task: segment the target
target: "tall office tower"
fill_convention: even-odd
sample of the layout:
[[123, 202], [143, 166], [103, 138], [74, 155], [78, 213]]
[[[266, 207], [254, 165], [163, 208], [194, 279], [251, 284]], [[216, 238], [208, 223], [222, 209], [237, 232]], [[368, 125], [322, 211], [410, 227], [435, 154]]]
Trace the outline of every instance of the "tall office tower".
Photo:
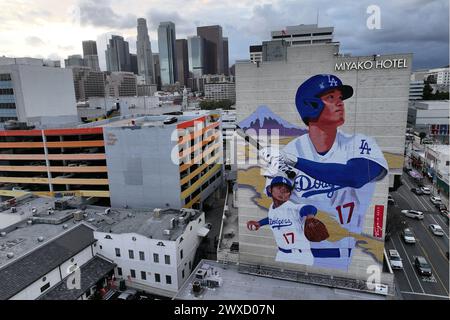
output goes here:
[[161, 88], [161, 77], [160, 68], [159, 57], [159, 53], [155, 53], [151, 56], [153, 56], [153, 62], [155, 73], [155, 83], [159, 91]]
[[83, 52], [83, 56], [90, 55], [98, 55], [96, 41], [90, 40], [85, 40], [87, 41], [82, 41]]
[[91, 97], [105, 97], [105, 75], [103, 72], [90, 69], [86, 67], [72, 67], [73, 79], [75, 91], [75, 96], [77, 101], [87, 101]]
[[224, 67], [223, 72], [225, 75], [229, 75], [229, 54], [228, 43], [228, 39], [227, 37], [223, 37], [223, 59], [224, 63], [223, 65]]
[[137, 54], [134, 54], [130, 53], [131, 72], [132, 72], [137, 75], [138, 73], [138, 61]]
[[190, 78], [198, 78], [202, 76], [205, 72], [205, 64], [204, 51], [205, 53], [204, 44], [204, 39], [199, 36], [192, 36], [188, 38], [188, 50], [189, 68]]
[[105, 51], [107, 67], [107, 71], [114, 72], [120, 71], [131, 72], [131, 60], [129, 50], [129, 46], [128, 42], [124, 41], [123, 37], [115, 35], [109, 40], [109, 44], [107, 44], [107, 50]]
[[100, 71], [97, 49], [96, 41], [91, 40], [87, 40], [82, 42], [83, 51], [83, 55], [85, 66], [90, 68], [95, 71]]
[[175, 24], [172, 22], [161, 22], [158, 28], [158, 35], [159, 57], [160, 66], [161, 80], [162, 85], [172, 84], [175, 83], [177, 74], [176, 69], [175, 38], [176, 40], [175, 28]]
[[137, 54], [138, 74], [145, 76], [145, 84], [155, 84], [155, 72], [152, 53], [150, 40], [149, 39], [147, 26], [145, 18], [138, 18], [137, 21], [137, 40], [136, 44], [137, 50]]
[[189, 72], [188, 51], [188, 47], [187, 40], [185, 39], [177, 39], [176, 42], [176, 48], [177, 74], [177, 79], [180, 83], [181, 85], [185, 85], [187, 84], [187, 80], [189, 76]]
[[204, 52], [206, 69], [205, 72], [207, 74], [222, 74], [224, 65], [223, 58], [223, 46], [222, 27], [218, 25], [208, 26], [197, 27], [197, 35], [205, 39], [205, 54]]
[[81, 55], [71, 55], [66, 59], [64, 59], [65, 67], [65, 68], [70, 67], [81, 67], [85, 66], [85, 62]]

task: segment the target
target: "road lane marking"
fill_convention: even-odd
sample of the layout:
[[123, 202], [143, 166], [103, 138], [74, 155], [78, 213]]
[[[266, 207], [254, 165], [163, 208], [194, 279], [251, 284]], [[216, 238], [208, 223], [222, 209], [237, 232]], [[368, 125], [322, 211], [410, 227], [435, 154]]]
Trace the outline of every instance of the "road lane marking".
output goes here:
[[406, 254], [407, 259], [412, 269], [413, 273], [415, 276], [422, 291], [422, 293], [425, 293], [425, 290], [423, 288], [417, 275], [416, 272], [415, 268], [411, 262], [411, 260], [409, 258], [408, 253], [401, 240], [400, 235], [397, 234], [398, 237], [400, 241], [400, 245], [401, 245]]
[[444, 289], [444, 290], [448, 295], [449, 293], [449, 292], [437, 273], [436, 269], [433, 265], [431, 261], [431, 260], [426, 252], [420, 243], [418, 242], [420, 248], [424, 254], [426, 256], [431, 267], [434, 271], [434, 273], [437, 278], [441, 284]]
[[[415, 291], [414, 290], [407, 274], [405, 270], [404, 269], [403, 267], [402, 269], [403, 273], [404, 273], [408, 283], [411, 290], [411, 291]], [[392, 246], [393, 244], [394, 249], [398, 251], [395, 245], [394, 241], [392, 241]], [[407, 252], [406, 253], [407, 255]], [[390, 264], [390, 261], [389, 262]]]
[[430, 294], [421, 293], [411, 292], [404, 291], [400, 291], [401, 293], [406, 294], [416, 295], [425, 296], [436, 297], [441, 298], [450, 299], [450, 296], [446, 296]]

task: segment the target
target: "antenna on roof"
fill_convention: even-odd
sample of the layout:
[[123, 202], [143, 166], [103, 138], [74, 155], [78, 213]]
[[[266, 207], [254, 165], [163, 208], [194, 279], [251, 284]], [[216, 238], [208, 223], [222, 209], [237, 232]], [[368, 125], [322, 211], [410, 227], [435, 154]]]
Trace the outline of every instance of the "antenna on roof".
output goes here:
[[317, 9], [317, 17], [316, 22], [318, 28], [319, 22], [319, 9]]

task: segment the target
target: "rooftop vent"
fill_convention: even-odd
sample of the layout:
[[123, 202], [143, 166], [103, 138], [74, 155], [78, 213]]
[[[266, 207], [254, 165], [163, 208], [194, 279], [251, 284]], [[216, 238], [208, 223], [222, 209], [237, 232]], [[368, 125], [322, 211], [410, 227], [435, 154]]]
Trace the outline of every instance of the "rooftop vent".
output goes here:
[[33, 221], [32, 220], [28, 220], [27, 223], [28, 225], [32, 225], [33, 223]]
[[105, 208], [104, 214], [107, 215], [111, 212], [111, 208], [107, 208], [106, 210]]
[[7, 258], [10, 259], [12, 259], [14, 257], [14, 253], [12, 252], [8, 252], [7, 254]]
[[84, 219], [84, 216], [83, 211], [79, 210], [77, 210], [76, 212], [75, 210], [73, 217], [74, 215], [74, 220], [76, 221], [80, 221]]
[[33, 215], [37, 214], [37, 208], [33, 207], [31, 211]]
[[44, 237], [42, 236], [40, 236], [37, 238], [38, 242], [43, 242], [44, 241]]
[[68, 227], [67, 223], [66, 225], [65, 223], [63, 226], [63, 229], [67, 229]]
[[163, 232], [164, 235], [170, 236], [171, 232], [171, 230], [167, 229], [166, 228]]
[[161, 210], [163, 209], [160, 208], [156, 208], [153, 210], [154, 216], [155, 218], [159, 218], [161, 214]]
[[177, 219], [173, 218], [170, 220], [170, 229], [174, 229], [177, 221], [175, 220]]
[[16, 213], [17, 212], [17, 208], [15, 207], [11, 207], [11, 213]]
[[1, 232], [0, 235], [1, 237], [5, 237], [7, 233], [5, 232]]

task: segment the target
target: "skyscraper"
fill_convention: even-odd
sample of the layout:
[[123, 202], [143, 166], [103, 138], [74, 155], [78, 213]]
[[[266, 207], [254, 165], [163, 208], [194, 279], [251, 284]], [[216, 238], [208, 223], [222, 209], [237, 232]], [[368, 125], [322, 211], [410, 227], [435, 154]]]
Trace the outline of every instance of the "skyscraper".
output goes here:
[[70, 67], [81, 67], [85, 66], [85, 62], [81, 55], [77, 55], [71, 55], [66, 59], [64, 59], [65, 67], [65, 68]]
[[205, 54], [204, 52], [206, 69], [205, 72], [207, 74], [219, 74], [223, 73], [224, 63], [223, 50], [223, 46], [222, 27], [218, 25], [208, 26], [197, 27], [197, 35], [205, 39]]
[[228, 39], [227, 37], [223, 37], [223, 55], [224, 67], [223, 72], [225, 75], [229, 75], [229, 62], [228, 43]]
[[161, 81], [162, 85], [173, 84], [176, 80], [176, 65], [175, 42], [176, 37], [175, 32], [175, 24], [172, 22], [161, 22], [158, 28], [158, 39], [160, 66], [161, 77]]
[[161, 79], [160, 68], [159, 57], [159, 53], [153, 53], [153, 62], [155, 73], [155, 84], [157, 85], [157, 89], [160, 90], [161, 90]]
[[107, 67], [107, 70], [111, 72], [121, 71], [125, 71], [130, 72], [131, 70], [131, 60], [129, 50], [129, 46], [128, 42], [124, 41], [124, 37], [113, 35], [109, 42], [107, 46], [107, 50], [105, 51]]
[[187, 84], [187, 80], [189, 76], [188, 50], [187, 40], [185, 39], [177, 39], [176, 42], [176, 48], [177, 74], [177, 79], [180, 83], [181, 85], [185, 85]]
[[131, 72], [132, 72], [137, 75], [138, 73], [138, 62], [137, 55], [135, 54], [130, 53]]
[[88, 67], [95, 71], [100, 71], [98, 56], [97, 49], [96, 41], [90, 40], [82, 41], [84, 65]]
[[136, 44], [137, 48], [137, 54], [138, 74], [145, 76], [145, 84], [152, 84], [156, 83], [154, 66], [150, 40], [149, 39], [147, 26], [145, 18], [138, 18], [137, 21], [137, 40]]
[[190, 73], [189, 77], [194, 78], [198, 78], [202, 76], [205, 72], [204, 47], [204, 39], [199, 36], [188, 37], [188, 49], [189, 69], [189, 73]]

